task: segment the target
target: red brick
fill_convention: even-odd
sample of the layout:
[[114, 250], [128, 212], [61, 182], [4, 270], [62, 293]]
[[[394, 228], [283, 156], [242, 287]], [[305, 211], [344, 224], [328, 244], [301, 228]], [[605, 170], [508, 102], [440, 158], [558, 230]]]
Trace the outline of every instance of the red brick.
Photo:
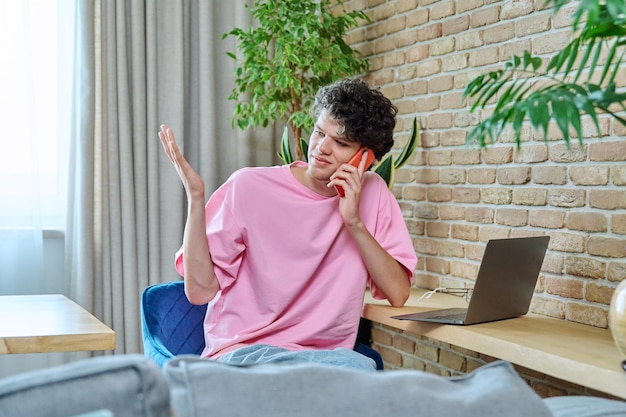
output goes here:
[[511, 189], [505, 188], [485, 188], [481, 190], [481, 198], [483, 203], [492, 204], [497, 204], [501, 205], [510, 204], [512, 200], [512, 193]]
[[588, 241], [587, 246], [587, 252], [592, 255], [596, 255], [604, 257], [621, 258], [626, 257], [626, 239], [619, 239], [597, 236], [591, 236]]
[[607, 278], [611, 281], [615, 282], [619, 282], [626, 279], [626, 263], [622, 262], [610, 262], [608, 267]]
[[626, 191], [616, 190], [589, 190], [589, 203], [590, 207], [594, 208], [610, 210], [622, 209], [626, 209]]
[[626, 161], [626, 140], [622, 140], [618, 141], [602, 141], [602, 142], [589, 145], [589, 157], [591, 161]]
[[548, 299], [536, 296], [534, 296], [531, 305], [531, 311], [537, 314], [563, 319], [565, 318], [565, 303], [559, 300], [552, 298]]
[[614, 214], [610, 216], [610, 228], [611, 232], [619, 234], [626, 234], [626, 214]]
[[569, 31], [563, 31], [561, 32], [546, 32], [545, 34], [537, 36], [533, 39], [533, 47], [531, 52], [535, 55], [541, 55], [560, 51], [566, 47], [570, 39]]
[[457, 14], [460, 14], [469, 10], [475, 9], [483, 5], [483, 0], [465, 0], [457, 2], [456, 11], [457, 9]]
[[464, 149], [458, 149], [453, 152], [453, 160], [455, 164], [461, 165], [480, 164], [480, 149], [462, 148]]
[[441, 220], [460, 220], [464, 219], [465, 215], [465, 208], [461, 206], [453, 205], [455, 206], [449, 205], [442, 205], [440, 208], [440, 216]]
[[428, 9], [422, 8], [414, 8], [407, 16], [406, 23], [407, 27], [410, 27], [422, 25], [428, 22], [429, 13]]
[[428, 88], [430, 92], [437, 92], [448, 91], [453, 88], [453, 77], [450, 75], [443, 75], [445, 76], [436, 77], [432, 78], [428, 83]]
[[531, 177], [533, 182], [539, 184], [549, 184], [562, 185], [567, 182], [567, 167], [547, 166], [538, 166], [532, 168], [532, 172]]
[[435, 202], [444, 202], [452, 200], [452, 188], [436, 187], [432, 187], [427, 190], [427, 197], [428, 201]]
[[460, 203], [476, 203], [480, 202], [480, 191], [478, 188], [460, 187], [456, 187], [453, 191], [453, 201]]
[[478, 226], [471, 225], [465, 224], [452, 224], [451, 227], [451, 231], [450, 238], [471, 241], [478, 241], [478, 233], [479, 229]]
[[568, 214], [566, 224], [567, 228], [573, 230], [577, 230], [589, 232], [605, 232], [607, 229], [607, 220], [605, 215], [601, 213], [589, 212], [573, 212]]
[[500, 10], [500, 6], [492, 6], [492, 7], [480, 9], [471, 13], [471, 27], [475, 28], [492, 24], [499, 21]]
[[429, 165], [433, 166], [450, 165], [452, 164], [452, 151], [431, 151], [428, 156], [428, 161]]
[[483, 45], [482, 35], [482, 31], [472, 31], [470, 32], [463, 32], [458, 34], [456, 38], [456, 47], [457, 51], [459, 51], [476, 48]]
[[557, 295], [565, 298], [578, 299], [583, 299], [584, 285], [583, 281], [557, 277], [550, 277], [545, 279], [546, 292], [553, 295]]
[[406, 57], [405, 59], [407, 63], [410, 63], [424, 60], [429, 58], [429, 50], [428, 45], [422, 44], [420, 43], [410, 48], [406, 52]]
[[485, 223], [489, 224], [494, 222], [495, 211], [491, 208], [483, 207], [468, 207], [465, 211], [465, 220], [469, 222], [478, 223]]
[[498, 46], [491, 46], [489, 47], [482, 48], [479, 50], [477, 50], [470, 54], [469, 61], [469, 65], [472, 67], [479, 67], [495, 63], [499, 61], [499, 50]]
[[442, 36], [448, 36], [454, 34], [460, 33], [465, 31], [469, 28], [470, 20], [468, 15], [461, 15], [461, 16], [448, 20], [447, 19], [442, 29]]
[[603, 279], [606, 275], [606, 263], [595, 259], [572, 256], [568, 256], [565, 260], [565, 272], [574, 276], [598, 279]]
[[417, 36], [418, 41], [422, 42], [442, 37], [442, 23], [433, 23], [418, 29]]
[[542, 206], [546, 205], [547, 197], [547, 190], [542, 188], [521, 188], [513, 190], [513, 198], [512, 202], [516, 205], [535, 206]]
[[557, 253], [551, 252], [546, 253], [542, 267], [542, 271], [549, 272], [547, 273], [561, 274], [563, 273], [564, 263], [564, 256]]
[[417, 238], [419, 239], [415, 239], [415, 244], [414, 242], [415, 249], [418, 254], [436, 255], [438, 251], [438, 241], [430, 239]]
[[495, 181], [496, 175], [496, 170], [493, 168], [472, 168], [468, 170], [468, 183], [473, 184], [493, 184]]
[[512, 19], [532, 13], [534, 9], [534, 4], [533, 0], [519, 0], [515, 1], [511, 1], [503, 3], [502, 9], [500, 15], [500, 20], [507, 20]]
[[504, 225], [517, 227], [527, 225], [528, 221], [528, 211], [526, 210], [507, 208], [500, 208], [496, 210], [496, 223]]
[[447, 256], [461, 258], [465, 255], [464, 254], [463, 245], [455, 242], [449, 241], [441, 241], [439, 244], [439, 256]]
[[[466, 262], [451, 261], [450, 276], [457, 277], [471, 280], [475, 280], [478, 270], [478, 265]], [[443, 286], [448, 287], [457, 287], [462, 286], [457, 282], [451, 282], [449, 285], [444, 283]], [[460, 255], [456, 257], [461, 257]]]
[[584, 304], [574, 303], [573, 302], [566, 305], [566, 318], [571, 321], [603, 328], [608, 328], [608, 312], [604, 309]]
[[563, 232], [552, 232], [549, 234], [551, 238], [549, 246], [550, 250], [556, 250], [561, 252], [578, 253], [583, 253], [585, 248], [585, 238], [579, 234], [575, 234]]
[[452, 128], [453, 124], [452, 119], [452, 113], [436, 113], [428, 116], [427, 121], [425, 128], [432, 129], [448, 129]]
[[513, 148], [509, 146], [504, 147], [491, 147], [487, 149], [482, 150], [482, 155], [483, 161], [487, 164], [504, 164], [512, 162]]
[[514, 161], [518, 163], [533, 163], [544, 162], [548, 160], [548, 147], [542, 144], [540, 145], [535, 145], [529, 144], [524, 146], [520, 149], [515, 152], [514, 157]]
[[611, 168], [611, 175], [612, 181], [614, 185], [626, 185], [626, 165], [616, 165]]
[[427, 236], [432, 237], [446, 238], [450, 236], [449, 232], [450, 230], [450, 226], [448, 223], [438, 222], [426, 222], [426, 232]]
[[421, 168], [415, 171], [415, 182], [423, 184], [435, 184], [439, 182], [439, 170], [435, 169], [425, 168]]
[[442, 146], [452, 146], [461, 145], [465, 143], [465, 137], [466, 133], [461, 130], [447, 130], [441, 133], [441, 140], [440, 142]]
[[[442, 95], [441, 106], [442, 110], [454, 109], [458, 109], [464, 107], [464, 101], [461, 94], [457, 92]], [[459, 130], [455, 132], [461, 134], [462, 134], [460, 142], [454, 142], [459, 145], [466, 143], [466, 132]], [[444, 133], [449, 133], [448, 131]], [[623, 177], [626, 178], [626, 175]]]
[[441, 274], [448, 274], [450, 269], [450, 265], [449, 261], [436, 257], [429, 257], [425, 260], [426, 266], [426, 270], [430, 272]]
[[430, 11], [430, 20], [439, 20], [449, 16], [454, 15], [455, 11], [456, 2], [452, 1], [440, 1], [432, 7]]
[[585, 146], [580, 147], [577, 143], [573, 143], [569, 149], [565, 144], [555, 144], [551, 146], [549, 152], [550, 156], [550, 160], [554, 162], [564, 163], [571, 162], [582, 162], [586, 160], [587, 156], [587, 151]]
[[585, 190], [581, 189], [550, 189], [548, 192], [548, 196], [547, 201], [549, 205], [557, 207], [572, 208], [577, 207], [581, 207], [585, 206], [586, 195]]
[[415, 349], [415, 341], [408, 338], [403, 334], [392, 334], [392, 343], [393, 347], [401, 351], [406, 353], [413, 354]]
[[550, 14], [534, 14], [530, 16], [516, 21], [515, 23], [516, 35], [519, 37], [521, 37], [538, 33], [548, 31], [550, 28], [551, 18]]
[[515, 24], [511, 22], [507, 22], [485, 28], [483, 32], [483, 40], [485, 44], [499, 43], [513, 38], [515, 35]]
[[537, 227], [541, 227], [553, 229], [561, 229], [564, 225], [565, 214], [563, 211], [551, 210], [532, 210], [529, 214], [529, 225]]
[[572, 182], [576, 185], [607, 185], [609, 178], [609, 167], [605, 166], [574, 166], [569, 169], [569, 175]]
[[462, 372], [466, 372], [466, 362], [465, 358], [457, 353], [445, 350], [440, 351], [439, 363], [448, 368], [454, 371]]
[[517, 185], [524, 184], [530, 181], [530, 177], [531, 169], [528, 167], [509, 167], [504, 168], [499, 168], [497, 171], [497, 179], [500, 184], [507, 185]]
[[600, 285], [595, 282], [590, 282], [586, 284], [585, 299], [591, 302], [609, 305], [614, 291], [614, 287], [605, 285]]
[[434, 219], [438, 218], [438, 205], [433, 205], [421, 204], [415, 208], [415, 217], [423, 219]]

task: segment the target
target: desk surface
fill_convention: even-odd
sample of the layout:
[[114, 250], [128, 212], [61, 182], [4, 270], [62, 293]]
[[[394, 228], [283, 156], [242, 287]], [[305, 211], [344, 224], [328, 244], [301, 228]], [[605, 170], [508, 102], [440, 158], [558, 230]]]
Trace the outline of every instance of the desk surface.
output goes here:
[[391, 316], [448, 307], [467, 307], [464, 298], [442, 294], [438, 294], [417, 303], [417, 299], [425, 290], [414, 290], [410, 299], [405, 307], [394, 308], [385, 303], [373, 300], [368, 294], [363, 314], [364, 318], [410, 333], [421, 335], [437, 340], [508, 361], [521, 366], [564, 380], [626, 399], [626, 374], [619, 364], [624, 359], [619, 352], [608, 330], [533, 314], [512, 319], [466, 326], [447, 325], [392, 319]]
[[30, 295], [0, 296], [0, 354], [37, 353], [50, 352], [105, 350], [115, 349], [115, 332], [73, 301], [62, 295]]

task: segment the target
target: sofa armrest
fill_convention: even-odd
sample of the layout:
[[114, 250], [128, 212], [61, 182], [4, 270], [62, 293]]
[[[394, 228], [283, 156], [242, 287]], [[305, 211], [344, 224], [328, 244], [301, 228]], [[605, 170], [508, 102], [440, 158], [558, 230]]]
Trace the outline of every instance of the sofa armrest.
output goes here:
[[115, 417], [170, 417], [169, 388], [160, 370], [151, 360], [139, 355], [121, 355], [101, 357], [77, 361], [69, 364], [25, 373], [5, 378], [0, 380], [0, 417], [69, 417], [108, 409]]

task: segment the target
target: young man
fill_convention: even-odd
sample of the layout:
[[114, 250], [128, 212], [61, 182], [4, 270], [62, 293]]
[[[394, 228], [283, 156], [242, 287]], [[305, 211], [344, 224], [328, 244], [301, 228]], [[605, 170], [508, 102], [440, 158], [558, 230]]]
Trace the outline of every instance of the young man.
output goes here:
[[[203, 356], [231, 363], [245, 364], [272, 361], [313, 361], [374, 370], [373, 361], [353, 351], [367, 283], [374, 297], [387, 300], [394, 306], [402, 306], [408, 297], [416, 260], [414, 249], [397, 202], [380, 176], [364, 170], [365, 154], [357, 168], [347, 163], [363, 145], [379, 159], [391, 149], [397, 109], [388, 99], [359, 80], [342, 80], [319, 90], [312, 111], [316, 122], [309, 143], [308, 163], [298, 161], [289, 165], [240, 169], [205, 202], [204, 183], [180, 153], [171, 130], [163, 124], [159, 134], [163, 147], [177, 170], [186, 191], [189, 208], [182, 247], [176, 255], [176, 268], [184, 278], [186, 295], [192, 304], [208, 304], [204, 326], [206, 345]], [[345, 195], [340, 198], [335, 186], [343, 187]]]

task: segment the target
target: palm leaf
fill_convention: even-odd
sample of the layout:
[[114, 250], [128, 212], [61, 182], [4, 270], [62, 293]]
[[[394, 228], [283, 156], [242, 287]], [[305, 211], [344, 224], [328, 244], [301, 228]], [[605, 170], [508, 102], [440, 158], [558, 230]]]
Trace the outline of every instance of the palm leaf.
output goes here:
[[407, 142], [403, 148], [400, 154], [394, 163], [394, 168], [397, 169], [404, 165], [409, 159], [414, 152], [417, 145], [417, 119], [416, 116], [413, 120], [411, 133], [409, 138]]
[[278, 153], [278, 157], [282, 160], [284, 164], [289, 164], [293, 162], [293, 156], [291, 150], [289, 140], [288, 129], [289, 128], [285, 127], [282, 135], [281, 142], [280, 152]]
[[391, 188], [393, 184], [394, 172], [394, 167], [391, 154], [387, 154], [373, 169], [373, 171], [380, 175], [385, 181], [388, 187]]

